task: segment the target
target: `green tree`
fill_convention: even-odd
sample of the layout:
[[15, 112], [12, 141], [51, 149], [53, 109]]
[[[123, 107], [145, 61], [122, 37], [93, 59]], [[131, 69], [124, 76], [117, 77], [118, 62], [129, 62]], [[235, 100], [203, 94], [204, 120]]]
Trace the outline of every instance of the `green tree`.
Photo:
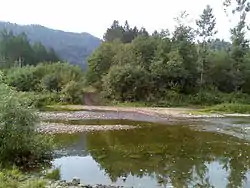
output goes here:
[[214, 15], [213, 16], [213, 11], [211, 7], [208, 4], [200, 16], [200, 20], [196, 20], [196, 24], [198, 27], [197, 31], [199, 36], [200, 38], [201, 36], [201, 45], [198, 46], [198, 51], [200, 70], [200, 82], [201, 88], [203, 85], [205, 81], [206, 83], [206, 77], [204, 80], [204, 74], [206, 74], [208, 67], [207, 62], [208, 48], [208, 43], [210, 43], [210, 39], [218, 32], [216, 30], [215, 32], [216, 20], [216, 19]]
[[1, 56], [6, 58], [8, 62], [13, 63], [18, 61], [18, 62], [21, 66], [24, 65], [33, 64], [34, 62], [33, 50], [30, 45], [27, 37], [25, 33], [15, 36], [11, 31], [9, 32], [5, 30], [3, 31], [2, 31], [0, 36], [1, 40], [0, 51]]
[[[182, 60], [183, 68], [187, 73], [184, 80], [183, 81], [184, 87], [182, 91], [181, 92], [188, 94], [188, 93], [195, 92], [195, 89], [197, 85], [198, 72], [197, 65], [198, 56], [196, 46], [194, 42], [195, 37], [195, 33], [194, 29], [186, 24], [188, 20], [188, 15], [186, 12], [182, 12], [180, 16], [175, 19], [177, 23], [177, 25], [173, 33], [172, 42], [172, 46], [171, 50], [175, 51], [174, 52], [174, 53], [178, 53]], [[176, 57], [175, 55], [172, 57]]]
[[123, 27], [120, 25], [118, 20], [114, 20], [110, 28], [109, 27], [103, 37], [105, 41], [110, 42], [111, 42], [118, 39], [122, 41], [123, 36], [124, 32], [125, 32]]
[[99, 48], [95, 50], [93, 54], [89, 57], [88, 62], [88, 67], [87, 71], [86, 76], [87, 83], [91, 84], [97, 87], [98, 88], [100, 88], [102, 84], [101, 80], [103, 76], [104, 75], [108, 73], [110, 67], [111, 67], [114, 55], [115, 55], [115, 47], [120, 45], [119, 41], [118, 43], [117, 41], [116, 44], [107, 42], [103, 43], [102, 43]]
[[241, 87], [244, 83], [243, 74], [242, 74], [245, 67], [244, 60], [245, 55], [249, 52], [249, 42], [246, 38], [245, 36], [246, 32], [245, 30], [246, 28], [246, 13], [243, 13], [240, 18], [240, 20], [236, 27], [232, 29], [231, 30], [231, 37], [232, 43], [231, 56], [235, 61], [234, 67], [235, 91], [237, 91], [241, 89]]
[[147, 70], [149, 69], [151, 62], [154, 58], [156, 50], [157, 50], [158, 44], [158, 40], [155, 38], [150, 36], [142, 35], [140, 36], [139, 36], [132, 41], [132, 45], [134, 46], [134, 50], [138, 57], [141, 57], [142, 59], [141, 64], [142, 62], [141, 66]]
[[146, 71], [141, 67], [137, 65], [138, 66], [132, 66], [128, 64], [121, 66], [112, 66], [109, 72], [106, 76], [103, 77], [103, 92], [104, 96], [109, 97], [107, 98], [123, 101], [138, 101], [145, 100], [147, 99], [147, 95], [149, 91], [150, 78], [147, 71]]

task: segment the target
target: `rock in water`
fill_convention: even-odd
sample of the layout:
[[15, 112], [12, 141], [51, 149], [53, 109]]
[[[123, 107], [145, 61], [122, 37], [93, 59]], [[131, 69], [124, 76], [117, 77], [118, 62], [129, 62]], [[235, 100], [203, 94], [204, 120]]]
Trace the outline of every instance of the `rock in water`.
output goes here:
[[80, 178], [78, 178], [74, 177], [72, 180], [72, 185], [74, 186], [78, 186], [80, 183]]

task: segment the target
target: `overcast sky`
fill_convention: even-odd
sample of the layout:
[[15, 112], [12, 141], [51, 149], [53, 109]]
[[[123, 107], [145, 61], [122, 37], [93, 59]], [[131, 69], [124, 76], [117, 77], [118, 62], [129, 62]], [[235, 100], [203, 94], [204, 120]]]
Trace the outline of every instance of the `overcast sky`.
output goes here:
[[114, 19], [118, 20], [122, 23], [127, 19], [130, 25], [132, 26], [136, 25], [140, 27], [142, 26], [151, 32], [156, 29], [158, 30], [168, 28], [172, 30], [175, 24], [173, 18], [177, 16], [181, 11], [185, 10], [191, 14], [192, 18], [197, 18], [207, 4], [209, 4], [214, 8], [214, 12], [217, 18], [218, 37], [228, 38], [229, 34], [229, 29], [230, 23], [223, 10], [222, 0], [122, 0], [43, 0], [0, 0], [1, 4], [0, 19], [2, 21], [7, 21], [22, 24], [38, 24], [55, 29], [76, 32], [88, 32], [98, 37], [102, 37], [107, 27], [109, 27]]

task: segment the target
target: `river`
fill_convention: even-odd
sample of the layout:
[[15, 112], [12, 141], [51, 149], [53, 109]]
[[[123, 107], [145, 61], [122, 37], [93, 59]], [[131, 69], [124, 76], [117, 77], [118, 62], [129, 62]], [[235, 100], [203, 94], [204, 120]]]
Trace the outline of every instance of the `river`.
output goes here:
[[[205, 118], [198, 121], [182, 121], [178, 123], [171, 124], [157, 123], [148, 123], [130, 120], [126, 120], [126, 125], [140, 126], [140, 128], [121, 130], [114, 130], [98, 131], [69, 134], [57, 134], [54, 139], [58, 145], [52, 163], [54, 167], [59, 167], [61, 171], [61, 178], [65, 180], [70, 180], [74, 177], [79, 177], [83, 183], [90, 184], [96, 184], [117, 185], [127, 187], [159, 188], [164, 187], [174, 187], [178, 188], [187, 187], [217, 187], [221, 188], [232, 187], [250, 187], [250, 118], [246, 117], [231, 117], [229, 118]], [[95, 124], [104, 123], [101, 121], [95, 122]], [[91, 124], [90, 119], [87, 123]]]

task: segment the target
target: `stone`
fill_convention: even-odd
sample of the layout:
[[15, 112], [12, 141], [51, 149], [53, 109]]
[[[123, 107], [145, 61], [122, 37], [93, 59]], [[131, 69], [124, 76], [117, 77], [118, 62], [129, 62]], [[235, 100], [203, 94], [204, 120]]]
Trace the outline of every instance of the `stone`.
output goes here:
[[80, 183], [80, 178], [78, 178], [74, 177], [72, 180], [72, 182], [71, 182], [73, 186], [78, 186]]
[[79, 183], [79, 187], [82, 188], [88, 188], [86, 185], [80, 184]]

